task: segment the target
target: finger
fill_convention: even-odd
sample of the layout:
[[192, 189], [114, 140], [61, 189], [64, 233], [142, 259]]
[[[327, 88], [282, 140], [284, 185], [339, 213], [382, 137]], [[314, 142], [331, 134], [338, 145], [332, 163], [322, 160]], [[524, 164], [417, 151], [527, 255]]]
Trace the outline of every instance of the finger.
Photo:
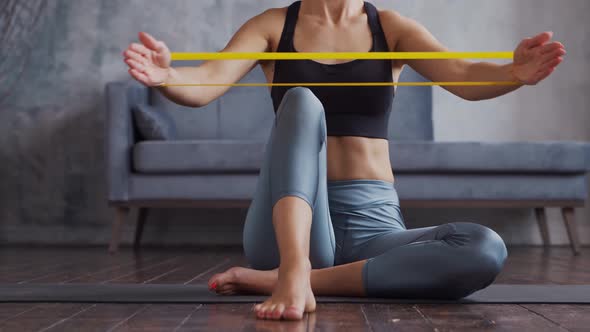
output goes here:
[[558, 58], [553, 59], [542, 64], [543, 68], [554, 68], [558, 66], [563, 60], [564, 59], [560, 57], [556, 57]]
[[146, 58], [140, 54], [136, 52], [131, 50], [128, 50], [124, 52], [124, 56], [127, 58], [129, 58], [139, 62], [145, 65], [147, 64]]
[[561, 48], [556, 50], [551, 53], [544, 55], [541, 58], [541, 63], [544, 63], [552, 60], [559, 57], [563, 57], [566, 53], [564, 49], [563, 51]]
[[140, 82], [147, 86], [150, 86], [150, 81], [148, 77], [144, 74], [134, 69], [130, 69], [129, 72], [130, 75]]
[[153, 37], [149, 34], [144, 32], [140, 32], [139, 34], [139, 38], [142, 43], [148, 48], [155, 51], [160, 51], [163, 47], [162, 43], [158, 41]]
[[559, 42], [554, 42], [543, 45], [541, 48], [541, 54], [549, 53], [557, 49], [565, 49], [564, 45]]
[[550, 40], [553, 36], [553, 32], [544, 32], [527, 40], [526, 44], [525, 42], [525, 47], [530, 48], [528, 49], [533, 48], [544, 44]]
[[126, 59], [125, 61], [131, 69], [134, 69], [142, 73], [145, 73], [146, 69], [146, 67], [140, 63], [132, 59]]
[[147, 57], [150, 56], [152, 51], [147, 48], [143, 45], [137, 43], [133, 43], [130, 45], [130, 49], [142, 55]]

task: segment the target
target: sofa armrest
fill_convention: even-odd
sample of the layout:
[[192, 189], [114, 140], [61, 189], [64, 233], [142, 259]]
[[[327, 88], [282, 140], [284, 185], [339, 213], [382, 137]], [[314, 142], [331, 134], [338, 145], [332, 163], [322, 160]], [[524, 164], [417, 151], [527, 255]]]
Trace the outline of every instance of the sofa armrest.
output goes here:
[[119, 202], [128, 200], [129, 192], [129, 179], [132, 167], [131, 162], [131, 153], [135, 140], [134, 126], [132, 120], [131, 108], [135, 103], [148, 101], [149, 89], [133, 81], [124, 81], [120, 82], [111, 82], [106, 85], [106, 110], [107, 114], [106, 121], [106, 150], [108, 193], [108, 198], [109, 202]]

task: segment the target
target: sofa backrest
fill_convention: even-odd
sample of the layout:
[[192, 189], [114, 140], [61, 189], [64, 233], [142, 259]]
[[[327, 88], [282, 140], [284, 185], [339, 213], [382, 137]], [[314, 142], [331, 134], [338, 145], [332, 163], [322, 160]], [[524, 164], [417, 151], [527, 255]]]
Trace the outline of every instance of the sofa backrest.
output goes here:
[[[231, 89], [219, 99], [204, 107], [196, 109], [176, 105], [168, 100], [156, 90], [152, 89], [150, 96], [150, 103], [171, 114], [176, 123], [180, 139], [242, 139], [264, 141], [268, 138], [274, 119], [274, 113], [268, 88], [260, 87], [240, 87]], [[390, 140], [433, 140], [432, 112], [432, 87], [398, 87], [396, 93], [389, 125]], [[265, 82], [265, 77], [258, 66], [241, 81], [244, 82]], [[405, 68], [400, 80], [405, 82], [424, 81], [424, 79], [410, 68]]]

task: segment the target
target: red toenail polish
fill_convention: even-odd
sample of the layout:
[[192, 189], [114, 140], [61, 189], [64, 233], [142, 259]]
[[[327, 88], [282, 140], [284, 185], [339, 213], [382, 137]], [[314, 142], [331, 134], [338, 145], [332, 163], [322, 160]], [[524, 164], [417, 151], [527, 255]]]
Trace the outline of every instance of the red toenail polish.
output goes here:
[[214, 289], [216, 289], [217, 285], [217, 283], [215, 282], [213, 283], [212, 283], [211, 287]]

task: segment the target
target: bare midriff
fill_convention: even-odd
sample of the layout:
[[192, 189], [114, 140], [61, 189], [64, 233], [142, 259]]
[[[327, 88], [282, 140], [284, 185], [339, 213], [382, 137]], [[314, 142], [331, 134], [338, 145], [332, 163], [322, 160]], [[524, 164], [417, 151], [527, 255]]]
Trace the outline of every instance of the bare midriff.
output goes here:
[[394, 177], [389, 157], [389, 145], [387, 139], [382, 139], [345, 136], [347, 137], [328, 136], [327, 157], [327, 176], [329, 181], [352, 180], [362, 179], [379, 180], [394, 183]]

